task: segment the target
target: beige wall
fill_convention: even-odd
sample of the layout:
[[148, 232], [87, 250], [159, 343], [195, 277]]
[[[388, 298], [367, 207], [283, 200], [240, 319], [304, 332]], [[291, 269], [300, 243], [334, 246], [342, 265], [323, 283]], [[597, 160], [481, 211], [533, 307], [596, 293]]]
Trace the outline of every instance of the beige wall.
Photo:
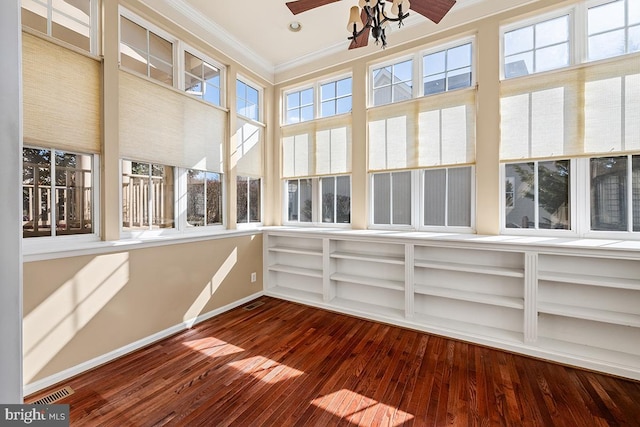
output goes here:
[[[55, 374], [78, 365], [258, 292], [262, 290], [262, 236], [258, 234], [245, 236], [108, 253], [24, 263], [24, 379], [27, 384]], [[249, 275], [256, 271], [259, 280], [251, 284]]]

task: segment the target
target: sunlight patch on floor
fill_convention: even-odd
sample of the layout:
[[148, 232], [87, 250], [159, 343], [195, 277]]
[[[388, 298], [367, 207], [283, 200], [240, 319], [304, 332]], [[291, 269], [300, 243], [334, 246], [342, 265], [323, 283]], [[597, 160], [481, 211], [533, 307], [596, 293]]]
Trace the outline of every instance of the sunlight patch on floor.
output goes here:
[[271, 384], [292, 379], [304, 375], [304, 372], [298, 370], [270, 359], [263, 356], [253, 356], [245, 359], [234, 361], [227, 365], [245, 374], [247, 374], [263, 382]]

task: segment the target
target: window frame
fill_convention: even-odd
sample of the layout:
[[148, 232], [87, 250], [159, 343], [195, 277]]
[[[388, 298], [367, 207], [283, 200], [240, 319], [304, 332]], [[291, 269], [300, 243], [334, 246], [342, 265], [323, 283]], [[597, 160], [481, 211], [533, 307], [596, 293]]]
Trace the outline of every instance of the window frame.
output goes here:
[[[179, 200], [184, 199], [185, 205], [184, 209], [180, 209], [176, 219], [177, 224], [175, 228], [179, 231], [186, 230], [190, 231], [195, 230], [203, 232], [219, 229], [225, 229], [227, 224], [225, 205], [226, 195], [224, 173], [192, 168], [173, 168], [178, 170], [178, 178], [181, 183], [177, 186], [178, 192], [176, 196]], [[205, 212], [205, 223], [202, 225], [194, 225], [189, 223], [188, 218], [188, 202], [189, 188], [188, 175], [190, 171], [200, 172], [205, 173], [205, 181], [202, 183], [205, 188], [205, 204], [204, 208]], [[208, 224], [206, 220], [207, 201], [206, 194], [206, 174], [218, 174], [221, 189], [220, 194], [220, 214], [222, 218], [221, 222], [212, 223]]]
[[[264, 90], [263, 86], [256, 83], [250, 79], [249, 79], [239, 74], [238, 73], [234, 87], [236, 95], [236, 104], [233, 108], [236, 115], [250, 122], [258, 123], [263, 124], [264, 104]], [[237, 91], [238, 81], [251, 88], [257, 91], [258, 95], [258, 100], [256, 106], [257, 110], [258, 110], [256, 118], [250, 117], [240, 113], [238, 107], [238, 102]]]
[[[239, 178], [246, 179], [247, 189], [247, 221], [240, 222], [238, 219], [238, 210], [239, 206], [237, 192], [236, 193], [236, 224], [237, 228], [254, 228], [262, 226], [264, 214], [263, 210], [264, 190], [264, 181], [263, 177], [257, 177], [245, 175], [236, 175], [236, 189], [239, 184]], [[258, 180], [259, 182], [260, 200], [259, 205], [260, 221], [250, 221], [251, 203], [250, 190], [252, 180]]]
[[[350, 94], [352, 106], [353, 107], [353, 76], [351, 72], [346, 73], [341, 73], [293, 87], [284, 89], [281, 94], [282, 108], [280, 126], [294, 126], [301, 123], [307, 123], [312, 121], [332, 118], [344, 115], [351, 114], [352, 109], [348, 112], [322, 116], [322, 86], [332, 83], [336, 83], [346, 79], [351, 79], [351, 92]], [[304, 120], [296, 122], [288, 122], [288, 112], [287, 97], [291, 94], [304, 91], [309, 89], [313, 89], [313, 118], [309, 120]], [[335, 98], [331, 98], [331, 100], [336, 100], [340, 98], [336, 96]]]
[[[590, 39], [588, 24], [588, 15], [589, 9], [605, 5], [610, 3], [614, 3], [618, 0], [586, 0], [583, 6], [584, 10], [584, 42], [584, 62], [604, 61], [605, 60], [615, 58], [619, 56], [632, 54], [640, 51], [629, 52], [629, 31], [630, 27], [629, 22], [629, 2], [632, 0], [623, 0], [625, 12], [625, 22], [623, 27], [618, 28], [624, 30], [625, 38], [625, 52], [619, 55], [615, 55], [594, 59], [589, 59], [589, 37]], [[598, 33], [598, 35], [606, 34], [612, 30]], [[639, 23], [632, 26], [640, 28], [640, 23]]]
[[[421, 199], [416, 197], [416, 188], [420, 187], [418, 183], [418, 170], [402, 169], [396, 170], [377, 171], [369, 173], [369, 203], [368, 228], [374, 230], [417, 230], [416, 224], [416, 220], [419, 216], [419, 207], [416, 202]], [[396, 173], [405, 173], [406, 171], [410, 174], [411, 189], [409, 193], [410, 205], [410, 220], [409, 224], [393, 224], [393, 209], [391, 203], [389, 207], [390, 211], [390, 224], [385, 224], [375, 223], [375, 180], [374, 176], [379, 175], [387, 174], [391, 176]], [[389, 197], [393, 201], [393, 184], [391, 178]]]
[[[419, 65], [417, 59], [419, 53], [417, 52], [409, 55], [398, 56], [384, 61], [375, 63], [370, 65], [368, 71], [368, 77], [369, 81], [368, 88], [368, 98], [367, 105], [371, 108], [375, 108], [389, 106], [408, 101], [417, 97], [418, 90], [416, 84], [417, 78], [417, 74], [421, 74], [419, 71]], [[411, 62], [411, 96], [407, 99], [397, 101], [393, 101], [393, 91], [394, 83], [390, 83], [391, 91], [391, 101], [387, 103], [375, 104], [375, 89], [380, 88], [374, 86], [375, 77], [374, 76], [374, 71], [391, 66], [392, 67], [409, 61]]]
[[[98, 241], [100, 238], [101, 221], [100, 210], [100, 202], [101, 197], [100, 192], [100, 156], [96, 153], [83, 152], [72, 150], [66, 150], [49, 147], [40, 146], [33, 144], [25, 143], [23, 149], [47, 150], [53, 153], [58, 152], [88, 156], [91, 158], [91, 197], [89, 201], [91, 205], [91, 215], [92, 231], [89, 233], [65, 234], [55, 234], [55, 227], [52, 225], [50, 235], [24, 237], [24, 232], [22, 235], [22, 242], [26, 249], [37, 247], [50, 244], [54, 245], [61, 242], [79, 242], [77, 243]], [[50, 164], [52, 174], [55, 174], [55, 155], [53, 155]], [[52, 209], [51, 223], [54, 224], [56, 220], [55, 209]], [[24, 181], [21, 185], [21, 191], [24, 187]], [[53, 186], [56, 180], [52, 180]]]
[[[176, 62], [180, 52], [178, 46], [180, 42], [178, 38], [157, 26], [135, 14], [124, 7], [120, 5], [119, 8], [118, 31], [118, 36], [119, 48], [118, 52], [119, 68], [126, 71], [142, 77], [150, 81], [174, 88], [180, 88], [180, 76], [184, 70], [184, 66]], [[172, 84], [170, 85], [162, 81], [151, 76], [149, 71], [150, 65], [148, 56], [151, 54], [146, 52], [147, 56], [146, 61], [147, 73], [143, 74], [137, 71], [122, 65], [122, 52], [120, 47], [123, 43], [122, 38], [122, 16], [145, 29], [147, 33], [147, 41], [149, 37], [150, 32], [172, 44]]]
[[[282, 189], [284, 197], [282, 199], [283, 224], [288, 226], [311, 227], [351, 228], [352, 220], [352, 205], [353, 195], [352, 190], [353, 182], [351, 173], [341, 173], [343, 174], [321, 175], [317, 176], [297, 177], [284, 178], [282, 181]], [[349, 214], [350, 221], [348, 223], [328, 222], [322, 222], [322, 214], [323, 206], [321, 180], [323, 178], [334, 178], [348, 176], [349, 178], [349, 195], [350, 201]], [[311, 211], [312, 217], [312, 221], [289, 220], [289, 201], [288, 197], [289, 193], [289, 181], [299, 181], [301, 180], [310, 180], [312, 190], [311, 194], [312, 206]], [[298, 215], [300, 211], [300, 207], [298, 203]], [[334, 202], [336, 196], [334, 192]], [[335, 202], [334, 204], [334, 212], [335, 210]]]
[[[227, 101], [227, 92], [226, 88], [227, 84], [226, 73], [226, 68], [224, 65], [198, 50], [183, 42], [178, 42], [179, 46], [179, 55], [182, 60], [179, 66], [179, 88], [185, 93], [211, 105], [224, 109], [226, 109]], [[194, 75], [188, 71], [184, 65], [184, 61], [186, 52], [196, 57], [211, 66], [217, 68], [220, 74], [220, 105], [205, 100], [203, 97], [191, 94], [186, 91], [186, 80], [185, 75], [187, 74]], [[207, 84], [201, 80], [198, 76], [198, 80], [202, 83]]]
[[[100, 48], [99, 15], [100, 9], [98, 0], [90, 0], [89, 35], [89, 50], [84, 49], [76, 45], [62, 39], [55, 37], [52, 33], [52, 22], [54, 9], [52, 0], [32, 0], [47, 9], [46, 23], [47, 29], [46, 34], [36, 29], [23, 24], [23, 28], [27, 28], [31, 31], [44, 35], [66, 46], [70, 46], [74, 49], [78, 49], [83, 52], [87, 52], [92, 55], [98, 56], [100, 53]], [[21, 4], [21, 12], [23, 8]], [[71, 19], [76, 20], [70, 17], [68, 17]]]
[[[457, 165], [441, 166], [430, 168], [424, 168], [419, 170], [419, 207], [419, 219], [417, 225], [417, 229], [421, 231], [430, 231], [441, 232], [445, 231], [463, 233], [475, 233], [476, 227], [475, 221], [476, 217], [476, 168], [474, 164], [469, 165]], [[470, 191], [469, 195], [470, 213], [469, 211], [470, 219], [469, 226], [458, 226], [448, 225], [449, 199], [448, 187], [449, 179], [449, 171], [452, 169], [460, 169], [463, 168], [470, 168]], [[447, 187], [445, 189], [445, 225], [425, 225], [424, 213], [425, 197], [425, 171], [445, 170]]]
[[[459, 90], [463, 90], [475, 87], [477, 84], [477, 78], [476, 49], [477, 49], [475, 36], [469, 36], [461, 38], [457, 38], [448, 42], [442, 43], [420, 51], [419, 64], [419, 70], [420, 80], [419, 84], [420, 88], [418, 97], [426, 97]], [[448, 88], [441, 92], [426, 94], [424, 92], [424, 58], [429, 55], [445, 51], [445, 52], [466, 45], [470, 43], [471, 53], [471, 62], [470, 60], [471, 76], [470, 85], [464, 87], [449, 89]], [[449, 70], [445, 68], [445, 75], [448, 75]]]

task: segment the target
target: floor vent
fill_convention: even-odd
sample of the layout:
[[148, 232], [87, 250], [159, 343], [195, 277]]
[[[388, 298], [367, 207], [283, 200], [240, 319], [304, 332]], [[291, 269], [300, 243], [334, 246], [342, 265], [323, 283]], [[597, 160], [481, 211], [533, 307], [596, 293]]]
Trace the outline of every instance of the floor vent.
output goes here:
[[69, 396], [75, 392], [71, 387], [68, 386], [61, 389], [55, 391], [31, 403], [35, 405], [46, 405], [51, 404], [65, 397]]
[[254, 309], [265, 304], [261, 301], [255, 301], [243, 307], [244, 310], [249, 311]]

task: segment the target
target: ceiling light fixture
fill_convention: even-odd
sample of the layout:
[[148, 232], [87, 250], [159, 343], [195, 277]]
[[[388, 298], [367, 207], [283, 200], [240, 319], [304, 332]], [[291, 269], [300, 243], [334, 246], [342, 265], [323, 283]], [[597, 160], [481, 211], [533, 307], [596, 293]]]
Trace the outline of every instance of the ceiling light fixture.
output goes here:
[[[348, 38], [351, 42], [348, 49], [352, 49], [367, 46], [370, 33], [378, 45], [382, 43], [382, 48], [386, 47], [386, 33], [390, 22], [397, 22], [399, 27], [403, 25], [403, 20], [409, 16], [410, 9], [438, 24], [455, 4], [457, 0], [410, 0], [384, 0], [359, 0], [359, 6], [354, 6], [350, 9], [350, 13], [347, 31], [351, 34]], [[336, 2], [341, 0], [298, 0], [286, 2], [287, 6], [294, 15], [325, 5]], [[390, 4], [389, 10], [385, 10], [386, 3]]]
[[292, 21], [288, 26], [288, 29], [293, 32], [298, 32], [301, 30], [302, 26], [300, 22], [296, 21]]

